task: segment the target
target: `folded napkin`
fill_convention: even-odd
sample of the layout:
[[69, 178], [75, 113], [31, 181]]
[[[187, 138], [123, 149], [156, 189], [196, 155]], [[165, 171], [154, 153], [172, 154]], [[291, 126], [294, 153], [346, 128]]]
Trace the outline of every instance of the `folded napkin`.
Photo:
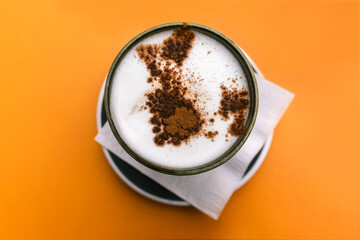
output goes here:
[[259, 151], [274, 129], [292, 100], [294, 95], [286, 90], [266, 80], [261, 76], [256, 74], [259, 92], [259, 106], [257, 118], [253, 129], [248, 139], [236, 155], [231, 159], [222, 165], [210, 171], [196, 175], [186, 176], [176, 176], [160, 173], [146, 167], [139, 163], [127, 154], [119, 144], [112, 133], [108, 123], [104, 125], [95, 138], [95, 140], [103, 146], [150, 178], [177, 195], [204, 213], [216, 220], [219, 216], [233, 192], [237, 190], [241, 185], [241, 180], [250, 162]]

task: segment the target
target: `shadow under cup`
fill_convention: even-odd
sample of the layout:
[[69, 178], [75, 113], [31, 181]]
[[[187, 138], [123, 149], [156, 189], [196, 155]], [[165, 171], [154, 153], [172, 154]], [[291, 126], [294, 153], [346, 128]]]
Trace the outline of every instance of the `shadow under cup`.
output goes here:
[[131, 49], [142, 40], [154, 34], [164, 31], [183, 27], [183, 23], [170, 23], [157, 26], [145, 31], [134, 38], [119, 52], [114, 61], [107, 76], [105, 86], [104, 103], [106, 116], [113, 134], [123, 149], [133, 158], [142, 164], [152, 169], [162, 173], [176, 175], [189, 175], [196, 174], [208, 171], [217, 167], [229, 160], [237, 153], [246, 141], [252, 130], [256, 119], [258, 107], [258, 90], [255, 76], [251, 66], [242, 50], [231, 40], [222, 34], [208, 27], [192, 23], [187, 23], [188, 26], [195, 31], [202, 33], [218, 41], [226, 47], [233, 54], [240, 64], [243, 70], [247, 80], [250, 104], [247, 118], [244, 127], [245, 131], [238, 138], [234, 144], [222, 155], [216, 159], [205, 164], [189, 168], [173, 168], [159, 165], [144, 158], [131, 149], [121, 137], [116, 128], [110, 110], [110, 96], [113, 79], [117, 68], [119, 64], [127, 53]]

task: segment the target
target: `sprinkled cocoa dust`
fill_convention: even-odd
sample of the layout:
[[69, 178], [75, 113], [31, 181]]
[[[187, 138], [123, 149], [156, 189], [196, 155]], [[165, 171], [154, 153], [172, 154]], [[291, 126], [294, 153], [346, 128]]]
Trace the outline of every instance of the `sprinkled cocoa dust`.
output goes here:
[[246, 113], [249, 107], [248, 91], [244, 89], [237, 90], [236, 88], [229, 90], [225, 86], [221, 86], [222, 92], [222, 97], [218, 113], [224, 117], [225, 119], [229, 119], [229, 115], [233, 115], [234, 119], [228, 130], [229, 133], [234, 136], [240, 136], [243, 132], [244, 127], [246, 119]]
[[192, 47], [195, 36], [194, 32], [185, 25], [181, 28], [175, 29], [172, 35], [168, 38], [164, 40], [162, 44], [158, 44], [141, 45], [136, 49], [138, 56], [144, 61], [151, 76], [147, 81], [148, 83], [157, 82], [162, 86], [158, 88], [153, 92], [146, 94], [147, 100], [146, 104], [150, 109], [150, 113], [154, 114], [150, 120], [150, 124], [155, 125], [152, 132], [155, 133], [154, 142], [158, 145], [170, 144], [179, 145], [182, 141], [186, 141], [190, 137], [200, 134], [200, 129], [204, 121], [200, 112], [194, 108], [194, 103], [196, 99], [191, 100], [186, 98], [187, 87], [183, 86], [182, 81], [184, 77], [182, 74], [182, 65], [184, 60], [188, 57], [188, 53]]

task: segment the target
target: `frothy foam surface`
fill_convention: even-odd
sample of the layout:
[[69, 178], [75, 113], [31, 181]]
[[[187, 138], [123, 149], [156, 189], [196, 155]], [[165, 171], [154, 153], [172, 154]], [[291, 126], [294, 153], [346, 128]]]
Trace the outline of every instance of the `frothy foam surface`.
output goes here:
[[[233, 116], [226, 120], [219, 114], [214, 115], [219, 109], [222, 93], [221, 85], [229, 88], [248, 89], [246, 78], [240, 64], [232, 53], [218, 41], [202, 33], [195, 31], [195, 39], [192, 47], [182, 66], [185, 86], [189, 87], [186, 95], [190, 98], [196, 95], [198, 100], [194, 106], [202, 112], [205, 123], [202, 127], [202, 131], [218, 131], [217, 135], [211, 139], [202, 134], [190, 138], [178, 146], [167, 144], [158, 147], [154, 142], [155, 135], [152, 131], [153, 126], [148, 120], [153, 116], [145, 106], [147, 99], [146, 94], [151, 92], [160, 85], [156, 83], [147, 83], [150, 74], [145, 64], [136, 53], [136, 48], [142, 44], [160, 44], [174, 32], [169, 30], [148, 37], [132, 48], [122, 60], [115, 72], [110, 95], [110, 109], [115, 126], [121, 137], [133, 151], [146, 160], [162, 166], [177, 168], [188, 168], [202, 165], [214, 160], [223, 154], [233, 145], [238, 138], [229, 134], [229, 126], [233, 120]], [[215, 122], [209, 122], [212, 117]]]

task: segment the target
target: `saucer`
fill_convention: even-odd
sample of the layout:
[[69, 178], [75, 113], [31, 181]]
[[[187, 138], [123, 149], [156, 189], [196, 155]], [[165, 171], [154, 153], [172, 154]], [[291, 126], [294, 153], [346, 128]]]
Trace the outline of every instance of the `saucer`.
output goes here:
[[[103, 147], [104, 153], [110, 165], [117, 174], [127, 185], [140, 194], [152, 200], [166, 204], [178, 206], [190, 206], [190, 204], [173, 193], [160, 185], [118, 157], [110, 151]], [[263, 162], [271, 145], [273, 134], [271, 134], [263, 146], [250, 163], [243, 176], [240, 185], [240, 187], [246, 183], [257, 171]], [[106, 117], [103, 97], [104, 99], [104, 90], [105, 80], [99, 95], [97, 106], [97, 112], [96, 119], [98, 132], [107, 121]], [[247, 56], [256, 75], [263, 76], [251, 59]]]

